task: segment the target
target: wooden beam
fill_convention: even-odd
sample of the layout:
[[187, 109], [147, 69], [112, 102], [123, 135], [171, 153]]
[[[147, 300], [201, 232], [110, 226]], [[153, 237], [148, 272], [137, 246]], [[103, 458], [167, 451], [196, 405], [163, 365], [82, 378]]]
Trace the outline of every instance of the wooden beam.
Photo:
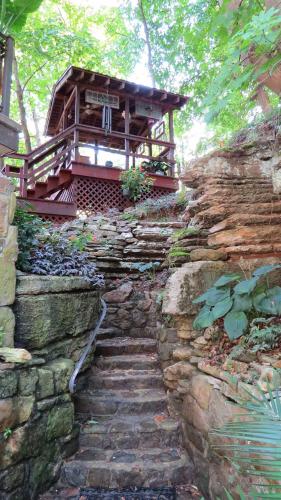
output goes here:
[[111, 82], [110, 78], [106, 78], [105, 83], [104, 81], [104, 86], [107, 87], [109, 86]]
[[90, 84], [91, 83], [95, 80], [96, 75], [94, 74], [92, 74], [89, 80]]
[[85, 71], [81, 71], [80, 74], [81, 75], [78, 75], [75, 79], [75, 81], [79, 81], [83, 80], [83, 79], [85, 75]]
[[134, 88], [133, 93], [134, 95], [139, 93], [140, 88], [139, 87], [138, 85]]
[[151, 89], [147, 94], [148, 97], [152, 97], [154, 94], [154, 89]]
[[160, 100], [161, 101], [163, 101], [167, 99], [167, 93], [166, 92], [162, 94]]
[[123, 90], [125, 87], [125, 82], [123, 82], [125, 81], [121, 82], [119, 86], [118, 85], [118, 90]]

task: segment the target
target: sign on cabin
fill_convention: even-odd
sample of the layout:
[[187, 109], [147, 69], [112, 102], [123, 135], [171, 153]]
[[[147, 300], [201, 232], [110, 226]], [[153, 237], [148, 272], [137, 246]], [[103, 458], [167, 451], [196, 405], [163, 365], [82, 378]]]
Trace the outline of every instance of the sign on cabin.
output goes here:
[[112, 108], [119, 109], [119, 96], [108, 94], [87, 89], [85, 92], [85, 102], [88, 103], [93, 104], [97, 106], [108, 106]]
[[162, 110], [160, 105], [144, 102], [140, 100], [136, 100], [135, 108], [135, 112], [137, 116], [142, 116], [155, 119], [156, 120], [161, 120], [162, 118]]

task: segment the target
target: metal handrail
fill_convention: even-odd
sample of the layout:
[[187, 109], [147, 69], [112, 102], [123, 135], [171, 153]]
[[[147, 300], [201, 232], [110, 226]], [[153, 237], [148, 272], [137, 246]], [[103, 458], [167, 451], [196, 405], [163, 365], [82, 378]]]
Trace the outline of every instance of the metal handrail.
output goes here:
[[92, 347], [92, 345], [96, 338], [99, 329], [102, 323], [103, 322], [107, 312], [107, 306], [104, 300], [102, 299], [101, 298], [102, 310], [102, 311], [94, 330], [92, 332], [89, 338], [87, 345], [84, 350], [79, 360], [76, 364], [73, 372], [70, 379], [69, 384], [69, 389], [70, 393], [74, 393], [75, 387], [76, 377], [77, 377], [82, 366]]

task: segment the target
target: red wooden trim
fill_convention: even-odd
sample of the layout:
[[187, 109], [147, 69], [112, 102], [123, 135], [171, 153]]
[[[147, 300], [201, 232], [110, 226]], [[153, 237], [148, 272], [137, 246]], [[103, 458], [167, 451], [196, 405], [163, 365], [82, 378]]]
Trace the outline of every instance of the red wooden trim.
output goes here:
[[[120, 182], [120, 175], [124, 170], [114, 167], [110, 168], [102, 166], [87, 165], [76, 162], [72, 162], [72, 175], [75, 176], [88, 177], [116, 182]], [[156, 175], [157, 174], [147, 174], [154, 179], [154, 187], [158, 187], [175, 190], [175, 192], [178, 188], [178, 179], [173, 177]]]
[[[125, 140], [126, 138], [130, 141], [144, 143], [166, 147], [169, 147], [175, 149], [176, 146], [175, 143], [171, 143], [166, 141], [160, 141], [155, 139], [151, 139], [147, 137], [129, 134], [124, 133], [115, 131], [106, 134], [107, 137], [111, 137]], [[96, 127], [92, 127], [80, 124], [77, 128], [82, 132], [88, 132], [94, 134], [101, 135], [105, 136], [104, 129]]]
[[43, 214], [48, 215], [54, 215], [69, 216], [76, 217], [77, 207], [75, 203], [65, 202], [60, 201], [58, 202], [53, 200], [33, 199], [26, 200], [25, 198], [20, 197], [17, 199], [21, 202], [27, 201], [31, 205], [30, 210], [31, 212]]

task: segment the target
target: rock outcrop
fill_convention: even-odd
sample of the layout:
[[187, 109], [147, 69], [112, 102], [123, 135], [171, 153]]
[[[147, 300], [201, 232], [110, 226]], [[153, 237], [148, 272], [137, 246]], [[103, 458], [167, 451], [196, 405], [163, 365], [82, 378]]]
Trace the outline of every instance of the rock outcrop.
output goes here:
[[[277, 174], [280, 157], [270, 141], [257, 144], [242, 144], [238, 149], [218, 151], [200, 159], [192, 161], [181, 178], [186, 186], [193, 189], [193, 195], [185, 214], [185, 220], [193, 226], [199, 228], [199, 233], [205, 236], [207, 240], [202, 250], [214, 250], [224, 254], [225, 259], [236, 260], [242, 257], [248, 258], [274, 256], [281, 257], [281, 199], [273, 185], [273, 181]], [[216, 254], [209, 253], [209, 260], [217, 260]], [[192, 252], [192, 260], [196, 260], [196, 253]], [[202, 260], [199, 252], [197, 260]], [[187, 236], [185, 242], [191, 240]]]

